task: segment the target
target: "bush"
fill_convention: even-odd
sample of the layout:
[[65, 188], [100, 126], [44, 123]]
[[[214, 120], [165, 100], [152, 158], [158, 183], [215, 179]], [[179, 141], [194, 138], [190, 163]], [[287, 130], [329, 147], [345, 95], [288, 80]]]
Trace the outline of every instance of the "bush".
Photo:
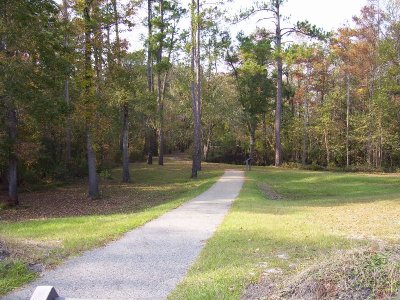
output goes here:
[[317, 171], [322, 171], [326, 170], [326, 168], [322, 166], [317, 164], [317, 163], [314, 162], [310, 165], [306, 165], [302, 167], [302, 168], [306, 170]]
[[145, 155], [144, 157], [143, 151], [142, 151], [138, 149], [135, 149], [130, 151], [130, 155], [129, 155], [131, 163], [132, 162], [141, 162], [145, 160]]
[[300, 169], [302, 168], [302, 164], [295, 162], [284, 162], [281, 167], [287, 169]]
[[113, 179], [111, 170], [107, 169], [104, 169], [99, 172], [99, 176], [103, 179], [107, 179], [109, 180]]
[[361, 165], [352, 165], [348, 167], [346, 167], [342, 170], [349, 172], [359, 172], [370, 173], [374, 173], [378, 172], [379, 173], [383, 173], [385, 169], [381, 168], [376, 168], [372, 166], [365, 164]]

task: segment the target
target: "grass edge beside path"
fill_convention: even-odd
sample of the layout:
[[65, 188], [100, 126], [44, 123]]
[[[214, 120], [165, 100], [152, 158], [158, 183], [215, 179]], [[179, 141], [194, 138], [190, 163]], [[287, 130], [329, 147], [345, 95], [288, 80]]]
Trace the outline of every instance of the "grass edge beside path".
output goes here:
[[213, 170], [206, 176], [195, 180], [195, 186], [187, 186], [187, 190], [176, 197], [159, 205], [136, 212], [121, 214], [85, 216], [32, 220], [13, 223], [7, 222], [0, 223], [0, 237], [6, 241], [7, 247], [17, 248], [16, 256], [0, 261], [0, 297], [25, 284], [37, 278], [37, 274], [29, 269], [36, 266], [50, 268], [57, 266], [66, 259], [76, 256], [86, 251], [103, 246], [121, 237], [126, 233], [143, 225], [178, 207], [209, 189], [223, 174], [224, 170]]
[[[272, 168], [256, 169], [246, 173], [246, 181], [239, 196], [215, 234], [207, 243], [196, 262], [192, 265], [186, 277], [167, 299], [259, 299], [285, 289], [295, 276], [318, 262], [337, 258], [339, 253], [344, 253], [378, 247], [380, 243], [390, 246], [396, 243], [396, 235], [400, 228], [399, 218], [400, 214], [400, 178], [396, 176], [385, 176], [366, 174], [357, 174], [285, 170]], [[283, 198], [272, 200], [259, 185], [267, 184]], [[363, 221], [359, 216], [366, 216]]]

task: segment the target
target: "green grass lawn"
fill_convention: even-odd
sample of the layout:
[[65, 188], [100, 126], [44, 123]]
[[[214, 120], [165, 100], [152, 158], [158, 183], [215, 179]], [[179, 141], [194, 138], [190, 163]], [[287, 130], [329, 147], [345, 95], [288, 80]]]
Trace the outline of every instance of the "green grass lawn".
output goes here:
[[[246, 173], [248, 178], [238, 199], [213, 238], [209, 240], [205, 248], [185, 279], [170, 297], [170, 299], [239, 299], [250, 284], [255, 284], [267, 277], [267, 284], [273, 284], [278, 289], [286, 286], [296, 274], [319, 261], [329, 258], [340, 258], [339, 250], [344, 250], [397, 244], [400, 236], [400, 176], [332, 173], [328, 172], [315, 172], [269, 168], [256, 168], [251, 172]], [[272, 200], [259, 187], [266, 183], [284, 199]], [[393, 286], [397, 286], [400, 282], [395, 282]]]
[[[223, 171], [220, 166], [204, 165], [204, 169], [197, 180], [190, 179], [190, 170], [191, 166], [189, 162], [180, 162], [168, 161], [164, 167], [134, 164], [132, 172], [135, 179], [133, 184], [120, 184], [120, 170], [114, 171], [114, 179], [102, 183], [103, 199], [80, 205], [79, 201], [69, 203], [75, 210], [86, 205], [102, 207], [102, 214], [95, 210], [87, 209], [82, 211], [83, 216], [75, 215], [69, 210], [60, 210], [65, 213], [66, 217], [60, 216], [47, 218], [42, 216], [32, 219], [17, 221], [0, 221], [0, 243], [3, 239], [13, 256], [0, 263], [0, 296], [5, 293], [35, 278], [35, 274], [29, 271], [25, 266], [29, 263], [39, 263], [49, 267], [56, 265], [66, 258], [78, 254], [83, 251], [100, 246], [117, 238], [128, 231], [136, 228], [178, 206], [206, 190], [222, 175]], [[37, 205], [41, 204], [39, 197], [50, 198], [56, 205], [59, 199], [79, 197], [75, 194], [83, 194], [87, 186], [76, 186], [50, 191], [46, 191], [31, 195], [22, 195], [23, 204], [28, 206], [20, 212], [29, 216], [29, 210], [35, 210], [35, 204], [30, 209], [29, 204], [39, 201]], [[2, 213], [18, 214], [20, 210]], [[52, 211], [48, 211], [48, 215], [53, 215]]]

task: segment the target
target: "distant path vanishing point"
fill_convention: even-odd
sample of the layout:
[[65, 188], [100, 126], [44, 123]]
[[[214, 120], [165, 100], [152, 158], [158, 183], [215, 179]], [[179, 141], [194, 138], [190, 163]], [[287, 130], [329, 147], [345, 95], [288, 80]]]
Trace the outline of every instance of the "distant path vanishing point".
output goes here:
[[81, 256], [68, 261], [52, 271], [48, 272], [38, 280], [2, 298], [8, 300], [29, 299], [37, 285], [53, 285], [62, 297], [90, 299], [165, 299], [185, 276], [189, 268], [197, 257], [207, 241], [214, 233], [240, 191], [244, 181], [244, 172], [229, 170], [208, 190], [194, 199], [137, 229], [131, 231], [118, 240], [104, 247], [85, 253]]

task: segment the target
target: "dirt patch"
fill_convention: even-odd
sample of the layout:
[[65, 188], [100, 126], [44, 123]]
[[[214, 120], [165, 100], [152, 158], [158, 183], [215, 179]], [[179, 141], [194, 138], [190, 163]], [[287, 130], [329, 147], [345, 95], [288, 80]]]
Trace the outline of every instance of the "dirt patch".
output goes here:
[[28, 269], [33, 272], [40, 274], [44, 270], [44, 266], [32, 261], [35, 261], [35, 257], [38, 253], [38, 245], [30, 245], [27, 243], [21, 241], [18, 243], [10, 242], [6, 242], [0, 238], [0, 262], [6, 263], [6, 264], [16, 260], [20, 261], [24, 261], [27, 265]]
[[257, 183], [257, 186], [260, 191], [269, 199], [274, 200], [282, 200], [286, 198], [284, 197], [278, 193], [271, 187], [268, 184], [264, 183]]
[[282, 281], [283, 273], [281, 269], [274, 268], [272, 269], [266, 269], [262, 274], [259, 282], [249, 285], [246, 289], [244, 294], [242, 295], [241, 300], [254, 300], [275, 299], [279, 298], [271, 298], [267, 295], [273, 295], [278, 289], [277, 283]]

